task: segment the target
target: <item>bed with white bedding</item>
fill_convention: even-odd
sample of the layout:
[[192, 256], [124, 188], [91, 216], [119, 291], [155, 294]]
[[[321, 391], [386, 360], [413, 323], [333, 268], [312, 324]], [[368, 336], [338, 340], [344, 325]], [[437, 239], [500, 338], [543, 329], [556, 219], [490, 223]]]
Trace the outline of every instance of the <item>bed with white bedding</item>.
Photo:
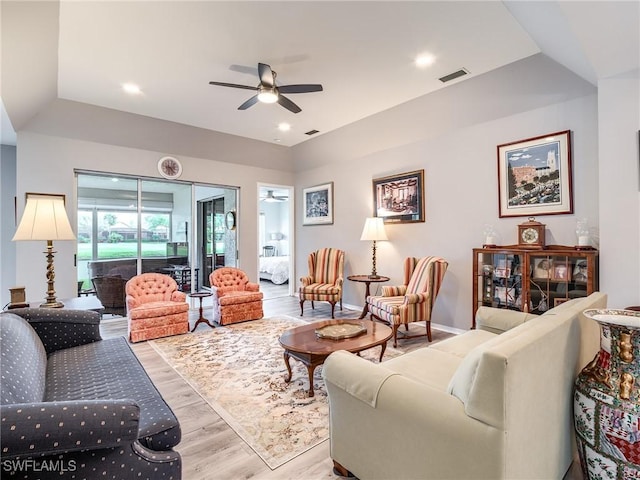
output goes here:
[[260, 279], [266, 279], [277, 285], [285, 284], [289, 278], [289, 256], [261, 256], [259, 259], [259, 273]]

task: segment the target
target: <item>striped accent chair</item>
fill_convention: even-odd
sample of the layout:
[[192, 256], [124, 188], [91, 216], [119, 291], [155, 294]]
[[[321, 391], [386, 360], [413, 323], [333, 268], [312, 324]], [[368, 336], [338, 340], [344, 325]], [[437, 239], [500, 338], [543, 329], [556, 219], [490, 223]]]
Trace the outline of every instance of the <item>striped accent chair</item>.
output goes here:
[[408, 333], [408, 323], [425, 321], [426, 334], [412, 335], [402, 332], [404, 338], [412, 338], [418, 336], [427, 336], [429, 343], [432, 339], [431, 332], [431, 315], [434, 304], [448, 266], [447, 262], [439, 257], [430, 256], [421, 258], [408, 257], [404, 260], [404, 285], [398, 286], [382, 286], [382, 296], [369, 296], [366, 301], [371, 317], [388, 323], [393, 328], [394, 347], [397, 347], [398, 328], [403, 324]]
[[328, 301], [331, 305], [331, 318], [334, 318], [335, 303], [340, 302], [340, 308], [342, 311], [342, 296], [344, 261], [344, 251], [333, 248], [324, 248], [311, 253], [308, 258], [309, 274], [300, 279], [301, 283], [299, 293], [301, 312], [301, 317], [303, 314], [303, 305], [306, 300], [310, 300], [312, 308], [315, 308], [314, 301]]
[[214, 315], [214, 321], [218, 321], [219, 325], [225, 325], [263, 318], [263, 293], [259, 291], [259, 285], [250, 281], [245, 272], [233, 267], [225, 267], [214, 270], [209, 278], [213, 295]]

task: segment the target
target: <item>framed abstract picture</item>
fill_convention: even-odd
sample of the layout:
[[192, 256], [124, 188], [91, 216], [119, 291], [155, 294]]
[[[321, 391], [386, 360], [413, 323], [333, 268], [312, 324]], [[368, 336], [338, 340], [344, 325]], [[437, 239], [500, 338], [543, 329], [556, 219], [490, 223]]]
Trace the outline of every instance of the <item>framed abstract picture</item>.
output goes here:
[[532, 216], [573, 213], [572, 170], [571, 161], [571, 132], [567, 130], [505, 144], [497, 146], [499, 201], [499, 217]]
[[373, 180], [374, 212], [374, 216], [382, 217], [385, 223], [408, 223], [425, 221], [424, 192], [424, 169], [380, 178]]
[[320, 225], [333, 224], [333, 214], [334, 210], [333, 199], [333, 182], [323, 184], [303, 189], [303, 225]]

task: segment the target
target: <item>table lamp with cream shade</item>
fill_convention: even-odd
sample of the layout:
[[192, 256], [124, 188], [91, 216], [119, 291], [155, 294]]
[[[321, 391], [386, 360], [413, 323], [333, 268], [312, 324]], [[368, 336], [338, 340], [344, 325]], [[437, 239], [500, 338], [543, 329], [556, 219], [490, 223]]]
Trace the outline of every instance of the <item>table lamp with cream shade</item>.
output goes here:
[[373, 242], [372, 251], [372, 272], [369, 278], [379, 278], [376, 271], [376, 241], [388, 240], [384, 227], [384, 222], [382, 217], [370, 217], [366, 219], [360, 240]]
[[59, 194], [27, 193], [25, 209], [12, 241], [34, 241], [43, 240], [47, 242], [47, 249], [45, 253], [47, 260], [47, 271], [46, 275], [48, 287], [46, 301], [39, 306], [50, 308], [60, 308], [65, 306], [56, 299], [54, 285], [55, 276], [54, 261], [53, 240], [75, 240], [76, 238], [71, 228], [65, 208], [65, 195]]

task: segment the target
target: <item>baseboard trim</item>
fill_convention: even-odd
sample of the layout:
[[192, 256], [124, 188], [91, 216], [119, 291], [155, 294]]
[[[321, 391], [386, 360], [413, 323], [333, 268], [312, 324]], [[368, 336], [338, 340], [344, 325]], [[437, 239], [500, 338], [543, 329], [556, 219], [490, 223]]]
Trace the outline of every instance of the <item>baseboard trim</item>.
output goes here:
[[445, 325], [438, 324], [432, 322], [431, 325], [432, 329], [436, 329], [442, 331], [458, 335], [466, 332], [468, 330], [465, 330]]

